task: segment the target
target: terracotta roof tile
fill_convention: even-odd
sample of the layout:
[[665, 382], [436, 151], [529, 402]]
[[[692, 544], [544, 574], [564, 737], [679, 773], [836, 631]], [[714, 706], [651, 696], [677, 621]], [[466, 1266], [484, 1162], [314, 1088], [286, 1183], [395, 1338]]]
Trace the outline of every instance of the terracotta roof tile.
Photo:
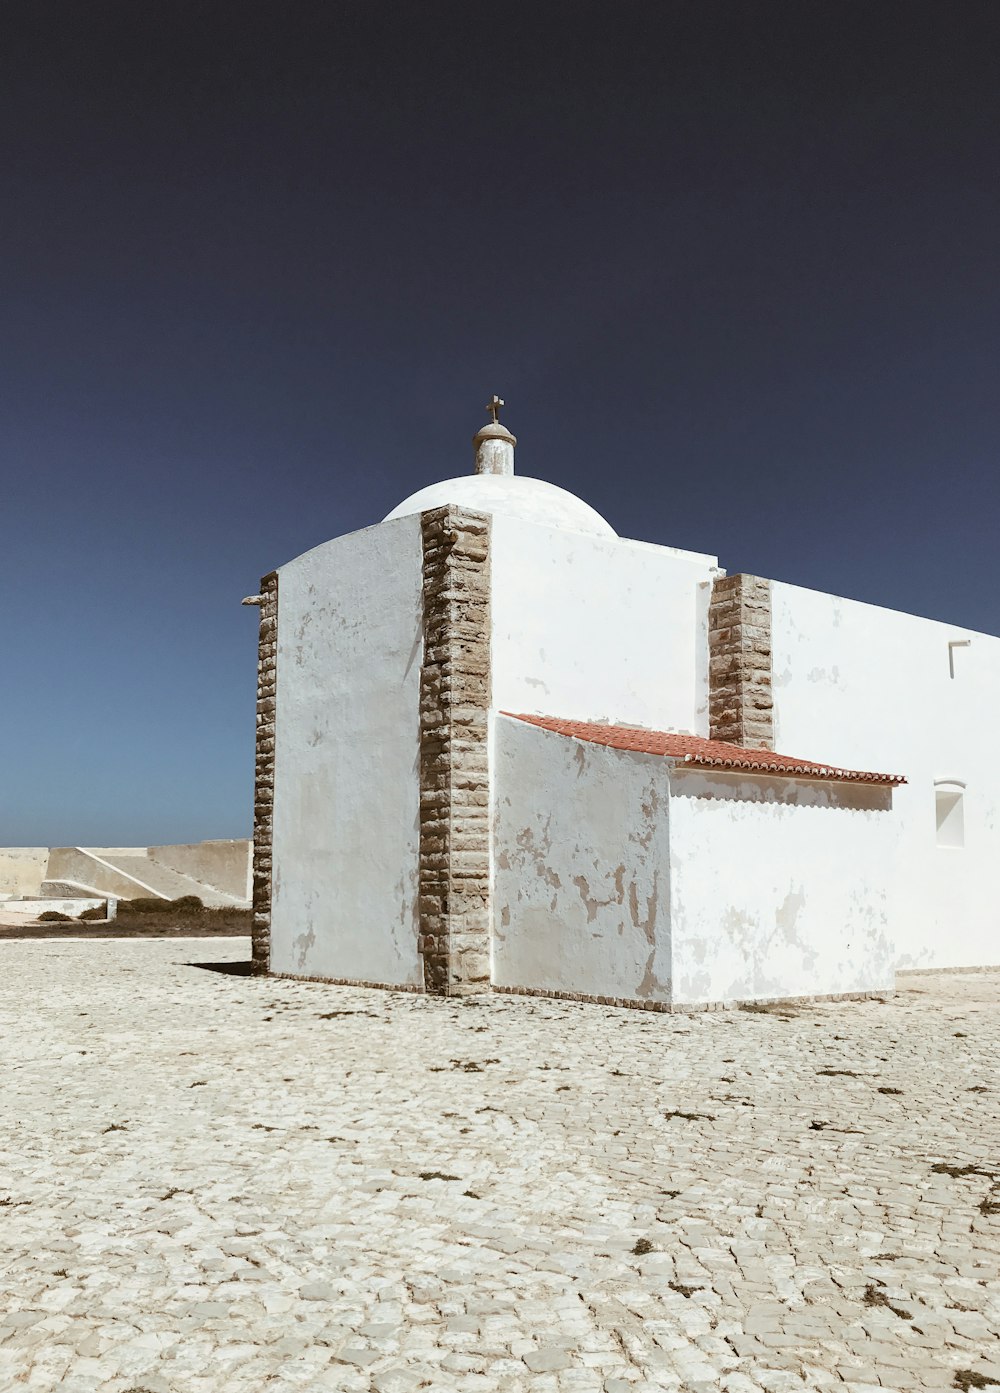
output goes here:
[[753, 772], [781, 774], [832, 781], [898, 785], [907, 782], [903, 776], [846, 769], [782, 755], [770, 750], [746, 748], [729, 743], [690, 735], [508, 712], [504, 711], [503, 715], [527, 722], [562, 735], [615, 748], [665, 756], [695, 767], [736, 769]]

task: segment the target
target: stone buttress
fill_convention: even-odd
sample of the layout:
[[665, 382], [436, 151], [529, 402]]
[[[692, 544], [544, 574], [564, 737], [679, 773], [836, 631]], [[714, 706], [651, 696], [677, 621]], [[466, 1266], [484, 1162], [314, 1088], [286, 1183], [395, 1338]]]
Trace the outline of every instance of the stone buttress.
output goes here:
[[709, 737], [749, 748], [773, 749], [774, 737], [772, 679], [771, 604], [770, 581], [755, 576], [740, 574], [718, 578], [713, 582], [709, 613]]
[[252, 971], [256, 974], [268, 973], [269, 962], [272, 874], [272, 826], [274, 791], [277, 649], [278, 575], [274, 571], [262, 579], [259, 601], [259, 625], [253, 839], [252, 912]]
[[420, 693], [420, 749], [419, 950], [423, 958], [424, 984], [427, 993], [460, 996], [489, 991], [491, 915], [489, 751], [490, 663], [490, 520], [487, 515], [447, 505], [421, 514], [423, 546], [423, 658]]

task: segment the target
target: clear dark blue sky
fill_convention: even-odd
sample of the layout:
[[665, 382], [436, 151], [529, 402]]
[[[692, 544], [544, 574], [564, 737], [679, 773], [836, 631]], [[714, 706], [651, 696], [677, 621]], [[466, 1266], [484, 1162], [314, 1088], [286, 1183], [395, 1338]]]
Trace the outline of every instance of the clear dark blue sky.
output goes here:
[[580, 493], [626, 535], [720, 554], [721, 564], [998, 633], [998, 324], [1000, 320], [1000, 6], [990, 3], [656, 0], [610, 3], [401, 4], [367, 0], [256, 4], [14, 1], [3, 9], [0, 257], [3, 593], [0, 844], [127, 843], [247, 835], [250, 828], [256, 613], [238, 605], [264, 572], [328, 538], [373, 522], [423, 483], [467, 470], [486, 396], [499, 391], [519, 440], [518, 468]]

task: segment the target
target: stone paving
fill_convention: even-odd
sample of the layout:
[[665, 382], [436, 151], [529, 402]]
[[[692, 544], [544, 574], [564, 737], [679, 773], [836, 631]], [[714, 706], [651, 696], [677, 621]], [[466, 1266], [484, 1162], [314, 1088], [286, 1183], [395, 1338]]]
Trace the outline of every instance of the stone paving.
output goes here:
[[677, 1017], [505, 996], [461, 1002], [241, 976], [204, 967], [248, 958], [247, 940], [0, 943], [4, 1034], [0, 1184], [0, 1388], [130, 1393], [408, 1393], [412, 1390], [528, 1390], [532, 1393], [633, 1393], [647, 1389], [730, 1392], [988, 1387], [1000, 1377], [1000, 1130], [997, 1116], [1000, 973], [903, 977], [896, 1000]]

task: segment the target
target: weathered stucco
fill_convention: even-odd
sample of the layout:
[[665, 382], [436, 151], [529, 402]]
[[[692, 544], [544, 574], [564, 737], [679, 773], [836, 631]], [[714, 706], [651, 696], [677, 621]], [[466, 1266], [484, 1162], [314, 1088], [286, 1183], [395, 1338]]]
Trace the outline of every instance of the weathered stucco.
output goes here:
[[708, 735], [708, 585], [714, 573], [715, 558], [613, 538], [598, 537], [536, 525], [497, 515], [492, 528], [493, 698], [497, 709], [630, 724]]
[[675, 1003], [696, 1003], [869, 992], [893, 988], [894, 954], [888, 919], [897, 830], [889, 788], [689, 770], [678, 764], [670, 778], [670, 842], [672, 973]]
[[[893, 795], [900, 829], [900, 853], [891, 898], [899, 968], [989, 965], [1000, 961], [1000, 747], [995, 734], [993, 714], [1000, 685], [1000, 638], [776, 582], [771, 585], [775, 746], [804, 757], [903, 774], [909, 782]], [[934, 784], [938, 779], [964, 782], [965, 847], [937, 847]], [[969, 646], [949, 650], [956, 640]]]
[[494, 898], [493, 982], [501, 986], [663, 1001], [670, 999], [669, 938], [669, 858], [667, 804], [668, 767], [662, 759], [572, 740], [500, 715], [495, 727]]
[[502, 716], [496, 719], [494, 941], [494, 981], [497, 986], [683, 1007], [768, 998], [871, 993], [892, 989], [894, 956], [887, 923], [897, 830], [889, 788], [692, 770], [663, 758], [575, 740]]
[[299, 557], [279, 570], [279, 589], [270, 971], [396, 985], [419, 986], [417, 882], [419, 838], [418, 717], [422, 645], [421, 616], [422, 545], [419, 518], [406, 518], [339, 538]]

